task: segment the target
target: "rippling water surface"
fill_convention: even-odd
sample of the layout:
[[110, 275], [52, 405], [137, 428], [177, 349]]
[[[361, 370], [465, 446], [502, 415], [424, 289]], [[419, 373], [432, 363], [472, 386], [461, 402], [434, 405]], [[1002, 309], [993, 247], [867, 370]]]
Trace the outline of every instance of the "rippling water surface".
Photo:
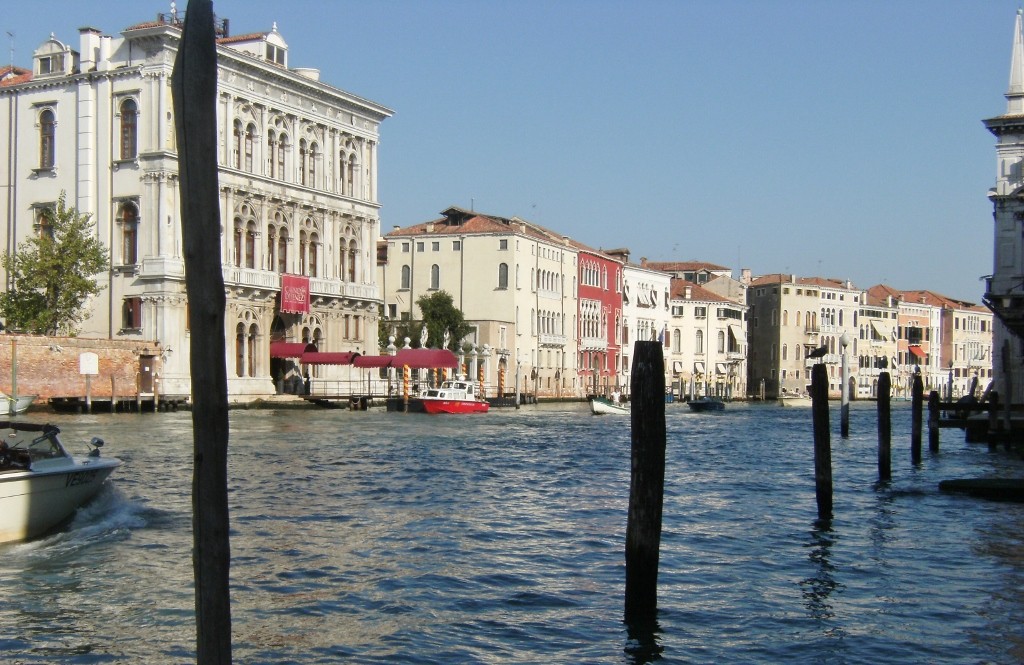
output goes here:
[[[652, 631], [630, 630], [622, 621], [630, 436], [628, 418], [591, 416], [583, 404], [549, 405], [451, 418], [377, 411], [235, 411], [231, 412], [230, 478], [234, 662], [242, 663], [725, 663], [1012, 663], [1024, 660], [1024, 507], [939, 494], [939, 479], [988, 475], [1024, 477], [1021, 459], [964, 441], [959, 430], [943, 430], [942, 451], [910, 464], [910, 409], [897, 406], [893, 417], [893, 481], [878, 485], [875, 405], [856, 403], [851, 411], [851, 439], [832, 434], [835, 518], [828, 527], [816, 525], [810, 410], [734, 404], [719, 414], [692, 414], [682, 405], [667, 405], [668, 454], [657, 624]], [[100, 434], [108, 443], [105, 453], [125, 460], [104, 492], [63, 531], [36, 542], [0, 547], [0, 659], [14, 663], [186, 663], [195, 661], [191, 545], [191, 413], [54, 417], [73, 445]]]

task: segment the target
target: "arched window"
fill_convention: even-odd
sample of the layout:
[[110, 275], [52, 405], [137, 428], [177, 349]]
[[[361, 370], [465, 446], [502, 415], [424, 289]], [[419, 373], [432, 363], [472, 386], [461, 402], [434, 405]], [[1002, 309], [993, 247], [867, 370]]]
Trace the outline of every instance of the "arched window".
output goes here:
[[783, 310], [782, 317], [782, 325], [784, 326], [788, 326], [788, 310]]
[[697, 330], [695, 340], [695, 353], [704, 353], [704, 336], [702, 330]]
[[401, 275], [401, 289], [411, 289], [411, 269], [409, 265], [403, 265]]
[[127, 98], [120, 106], [120, 136], [121, 140], [120, 147], [120, 160], [127, 160], [134, 159], [137, 155], [137, 129], [138, 113], [136, 101]]
[[307, 185], [307, 160], [308, 156], [307, 149], [307, 144], [304, 138], [299, 140], [299, 172], [300, 184]]
[[277, 178], [281, 180], [287, 180], [285, 168], [286, 160], [286, 156], [288, 149], [288, 138], [286, 134], [282, 133], [279, 138], [277, 146]]
[[268, 131], [267, 152], [267, 160], [268, 166], [267, 173], [270, 178], [274, 178], [277, 177], [276, 161], [277, 139], [276, 133], [272, 130]]
[[255, 222], [249, 222], [246, 229], [245, 248], [245, 267], [253, 269], [255, 268], [256, 234], [257, 234]]
[[40, 137], [40, 156], [39, 167], [42, 169], [53, 169], [55, 162], [55, 116], [52, 110], [46, 109], [39, 115]]
[[248, 336], [246, 341], [247, 353], [247, 373], [249, 377], [255, 377], [256, 367], [256, 356], [255, 352], [256, 348], [257, 330], [257, 326], [253, 323], [249, 328]]
[[244, 167], [247, 172], [253, 172], [253, 162], [255, 135], [255, 127], [253, 124], [249, 124], [246, 128], [244, 140]]
[[318, 252], [319, 245], [318, 236], [315, 234], [311, 234], [308, 247], [308, 275], [311, 277], [318, 277]]
[[681, 353], [681, 333], [679, 329], [674, 329], [672, 335], [672, 351], [675, 353]]
[[299, 238], [299, 252], [298, 256], [299, 264], [299, 274], [303, 275], [307, 275], [307, 253], [308, 245], [306, 233], [305, 231], [300, 231]]
[[781, 348], [781, 360], [784, 361], [788, 360], [788, 346], [787, 344], [783, 344]]
[[358, 252], [357, 251], [357, 244], [354, 239], [349, 242], [347, 267], [348, 269], [348, 282], [356, 282], [357, 268], [356, 264]]
[[245, 372], [245, 350], [246, 334], [244, 323], [239, 323], [236, 328], [236, 339], [235, 360], [236, 362], [235, 373], [237, 377], [243, 377]]
[[432, 264], [430, 271], [430, 289], [436, 290], [440, 288], [439, 285], [440, 278], [439, 275], [439, 266], [436, 264]]
[[266, 262], [266, 269], [273, 271], [276, 264], [277, 236], [277, 227], [272, 224], [268, 226], [267, 239], [267, 253], [265, 258]]
[[508, 289], [508, 264], [504, 263], [500, 263], [498, 267], [498, 289]]
[[241, 120], [235, 120], [233, 127], [233, 147], [232, 166], [236, 169], [241, 169], [241, 164], [243, 149], [243, 144], [244, 130]]
[[137, 261], [138, 214], [138, 210], [134, 203], [128, 202], [122, 204], [119, 213], [119, 219], [121, 226], [122, 244], [121, 242], [122, 252], [121, 261], [122, 265], [134, 265]]
[[725, 332], [720, 330], [717, 335], [718, 345], [718, 353], [725, 353]]
[[233, 245], [233, 262], [235, 266], [240, 267], [242, 266], [242, 253], [244, 233], [244, 224], [240, 217], [236, 217], [234, 220]]
[[308, 185], [311, 187], [317, 187], [317, 170], [318, 148], [317, 143], [311, 143], [310, 145], [308, 163], [309, 178]]
[[279, 232], [278, 238], [277, 263], [277, 272], [282, 273], [282, 274], [287, 272], [288, 260], [288, 249], [287, 251], [288, 237], [287, 230], [283, 227]]

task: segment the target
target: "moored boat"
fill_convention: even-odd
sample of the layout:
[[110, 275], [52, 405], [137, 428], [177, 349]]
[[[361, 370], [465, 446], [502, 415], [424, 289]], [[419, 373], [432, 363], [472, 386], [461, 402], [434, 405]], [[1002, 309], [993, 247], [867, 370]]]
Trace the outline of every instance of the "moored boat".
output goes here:
[[812, 406], [812, 400], [810, 396], [796, 393], [782, 394], [778, 399], [778, 405], [785, 407], [808, 407]]
[[19, 395], [15, 397], [10, 396], [0, 391], [0, 417], [14, 415], [19, 415], [25, 412], [38, 396], [36, 395]]
[[466, 380], [443, 381], [440, 387], [428, 389], [426, 393], [418, 398], [422, 404], [424, 412], [432, 414], [443, 414], [482, 413], [489, 411], [489, 402], [477, 396], [474, 384]]
[[724, 410], [725, 406], [725, 402], [721, 398], [706, 396], [702, 396], [689, 401], [688, 405], [692, 411], [699, 412]]
[[591, 410], [594, 415], [621, 414], [630, 414], [630, 407], [628, 403], [623, 403], [599, 396], [595, 396], [590, 399], [590, 404]]
[[0, 442], [0, 543], [19, 541], [43, 535], [66, 521], [80, 507], [96, 495], [107, 478], [121, 463], [117, 458], [100, 458], [99, 447], [104, 444], [100, 438], [93, 438], [88, 456], [71, 456], [59, 438], [60, 430], [55, 426], [30, 423], [0, 421], [0, 428], [5, 434]]

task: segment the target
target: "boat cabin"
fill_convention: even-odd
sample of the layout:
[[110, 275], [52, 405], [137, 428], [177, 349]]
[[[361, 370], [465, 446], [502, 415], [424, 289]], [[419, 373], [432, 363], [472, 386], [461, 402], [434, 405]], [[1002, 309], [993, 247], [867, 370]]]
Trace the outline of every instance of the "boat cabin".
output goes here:
[[428, 389], [426, 393], [426, 398], [443, 399], [463, 400], [470, 399], [476, 399], [475, 385], [471, 382], [464, 380], [451, 380], [442, 382], [441, 387]]

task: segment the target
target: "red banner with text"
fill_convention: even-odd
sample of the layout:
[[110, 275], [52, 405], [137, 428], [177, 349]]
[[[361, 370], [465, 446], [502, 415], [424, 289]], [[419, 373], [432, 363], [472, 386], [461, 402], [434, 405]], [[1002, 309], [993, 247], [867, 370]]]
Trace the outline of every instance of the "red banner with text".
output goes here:
[[309, 283], [309, 278], [305, 276], [282, 274], [281, 295], [281, 303], [280, 308], [281, 312], [306, 313], [310, 312]]

